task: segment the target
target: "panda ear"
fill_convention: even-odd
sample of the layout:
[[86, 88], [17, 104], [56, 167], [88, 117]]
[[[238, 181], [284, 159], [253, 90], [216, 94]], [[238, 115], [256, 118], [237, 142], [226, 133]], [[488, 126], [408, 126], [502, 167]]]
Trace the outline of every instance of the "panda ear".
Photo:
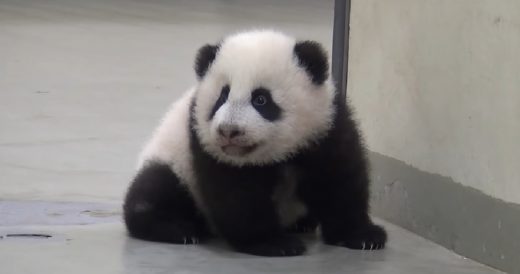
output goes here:
[[298, 60], [299, 66], [305, 69], [314, 84], [321, 85], [329, 77], [328, 72], [329, 66], [326, 52], [318, 42], [306, 40], [306, 41], [297, 42], [294, 47], [294, 53]]
[[219, 45], [211, 45], [207, 44], [200, 48], [196, 56], [195, 64], [194, 68], [196, 73], [199, 80], [203, 78], [215, 58], [219, 48]]

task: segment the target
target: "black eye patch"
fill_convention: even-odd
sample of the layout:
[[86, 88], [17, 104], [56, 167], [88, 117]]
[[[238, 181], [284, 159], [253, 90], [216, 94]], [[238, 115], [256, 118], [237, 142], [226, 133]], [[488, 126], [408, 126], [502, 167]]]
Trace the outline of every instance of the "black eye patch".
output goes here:
[[253, 90], [251, 97], [251, 103], [252, 105], [264, 119], [272, 122], [277, 120], [281, 118], [282, 109], [274, 102], [271, 96], [271, 92], [263, 87]]
[[227, 101], [230, 90], [230, 86], [229, 85], [225, 85], [222, 89], [220, 95], [212, 109], [208, 118], [208, 120], [211, 120], [220, 107]]

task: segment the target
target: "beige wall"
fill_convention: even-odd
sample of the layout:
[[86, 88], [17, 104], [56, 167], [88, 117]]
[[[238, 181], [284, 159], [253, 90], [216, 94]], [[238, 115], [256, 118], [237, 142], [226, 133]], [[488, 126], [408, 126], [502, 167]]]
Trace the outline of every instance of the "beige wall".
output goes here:
[[352, 4], [350, 67], [348, 92], [356, 111], [370, 149], [388, 156], [396, 158], [422, 170], [448, 176], [464, 185], [476, 188], [491, 196], [511, 202], [520, 203], [520, 0], [354, 0]]

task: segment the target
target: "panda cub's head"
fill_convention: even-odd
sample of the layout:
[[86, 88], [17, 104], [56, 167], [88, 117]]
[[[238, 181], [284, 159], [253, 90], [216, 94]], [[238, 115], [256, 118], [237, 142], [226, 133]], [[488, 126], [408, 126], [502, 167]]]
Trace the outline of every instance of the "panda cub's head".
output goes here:
[[229, 36], [218, 45], [206, 45], [198, 51], [195, 68], [199, 81], [196, 89], [194, 115], [196, 123], [195, 129], [203, 149], [219, 161], [238, 166], [247, 165], [262, 165], [285, 160], [326, 134], [331, 127], [334, 113], [333, 99], [334, 89], [329, 76], [329, 68], [326, 53], [318, 43], [310, 41], [299, 42], [281, 33], [273, 31], [252, 31]]

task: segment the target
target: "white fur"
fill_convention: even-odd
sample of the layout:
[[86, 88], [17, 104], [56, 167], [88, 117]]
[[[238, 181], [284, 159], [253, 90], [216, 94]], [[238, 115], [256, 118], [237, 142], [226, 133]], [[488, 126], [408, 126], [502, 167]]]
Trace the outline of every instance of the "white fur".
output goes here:
[[182, 97], [172, 104], [169, 110], [163, 118], [159, 126], [154, 132], [151, 138], [140, 155], [138, 163], [138, 169], [145, 165], [148, 160], [156, 160], [160, 162], [170, 164], [177, 175], [182, 179], [188, 181], [192, 181], [194, 177], [191, 165], [191, 155], [189, 145], [189, 112], [190, 104], [194, 94], [194, 89], [189, 89]]
[[195, 180], [192, 164], [192, 157], [190, 148], [189, 117], [190, 105], [196, 89], [191, 88], [181, 98], [174, 102], [163, 118], [159, 126], [155, 131], [145, 147], [139, 158], [138, 165], [139, 170], [150, 161], [156, 161], [169, 165], [178, 177], [181, 184], [187, 186], [194, 197], [196, 203], [203, 211], [205, 207], [202, 202]]
[[[293, 51], [296, 40], [279, 32], [269, 31], [251, 31], [228, 37], [221, 45], [216, 58], [197, 88], [196, 101], [196, 115], [198, 135], [205, 150], [221, 161], [238, 166], [245, 165], [261, 165], [283, 160], [326, 133], [332, 124], [334, 90], [330, 79], [321, 86], [313, 85], [305, 70], [299, 66]], [[245, 145], [262, 144], [259, 148], [245, 156], [234, 156], [223, 153], [218, 139], [217, 128], [222, 123], [232, 123], [245, 129], [246, 135], [240, 138]], [[282, 109], [282, 119], [274, 122], [267, 121], [251, 106], [251, 92], [260, 86], [269, 89], [274, 100]], [[217, 112], [212, 120], [208, 121], [209, 114], [219, 95], [222, 87], [229, 83], [231, 88], [228, 99]]]
[[[295, 40], [283, 34], [272, 31], [252, 31], [229, 36], [221, 45], [216, 58], [205, 76], [197, 86], [189, 90], [177, 101], [171, 107], [145, 147], [140, 157], [138, 166], [139, 170], [150, 161], [158, 161], [169, 165], [179, 178], [182, 184], [188, 187], [200, 209], [206, 212], [195, 182], [189, 140], [189, 111], [191, 100], [196, 99], [195, 117], [197, 124], [197, 133], [205, 150], [220, 161], [239, 166], [247, 164], [252, 165], [261, 165], [283, 160], [310, 144], [328, 131], [332, 125], [334, 89], [330, 80], [319, 86], [314, 85], [303, 68], [299, 67], [293, 52]], [[288, 168], [286, 178], [287, 184], [279, 186], [272, 199], [277, 203], [281, 224], [287, 225], [295, 221], [297, 217], [305, 213], [306, 209], [296, 198], [294, 191], [296, 186], [296, 175]], [[231, 123], [244, 128], [246, 133], [239, 141], [244, 144], [262, 144], [258, 149], [245, 156], [231, 156], [223, 153], [218, 143], [217, 127], [224, 123]], [[251, 105], [251, 92], [260, 86], [269, 89], [274, 100], [282, 110], [282, 118], [274, 122], [266, 121]], [[222, 87], [228, 83], [231, 88], [228, 100], [216, 113], [212, 120], [208, 121], [210, 112], [220, 94]]]

